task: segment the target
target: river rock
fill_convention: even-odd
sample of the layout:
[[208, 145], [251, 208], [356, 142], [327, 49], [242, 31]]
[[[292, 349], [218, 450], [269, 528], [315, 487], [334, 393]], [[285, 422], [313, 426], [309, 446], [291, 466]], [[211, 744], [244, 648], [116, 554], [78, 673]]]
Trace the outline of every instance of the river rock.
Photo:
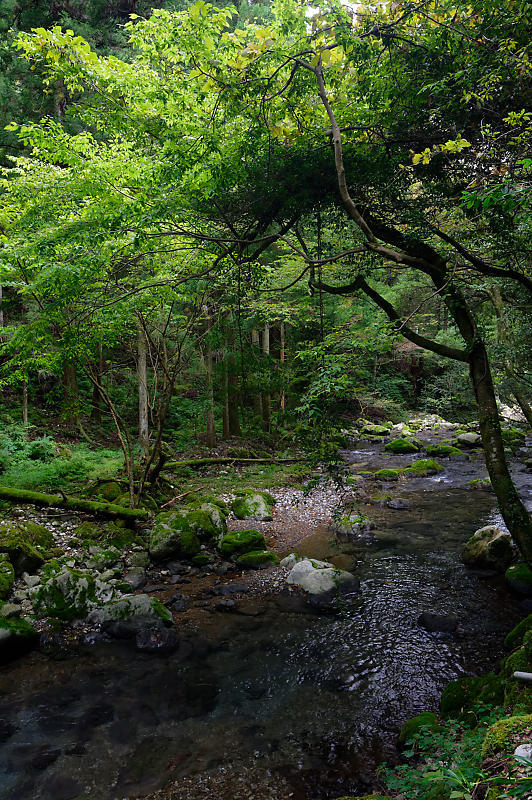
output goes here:
[[184, 510], [179, 512], [165, 512], [156, 516], [149, 542], [149, 551], [153, 561], [161, 561], [168, 560], [174, 557], [191, 558], [200, 552], [201, 546], [198, 533], [202, 524], [202, 535], [206, 534], [206, 529], [210, 530], [212, 537], [217, 533], [206, 513], [201, 511], [190, 511]]
[[317, 595], [335, 590], [342, 584], [350, 584], [354, 587], [359, 582], [351, 573], [336, 569], [331, 563], [308, 559], [303, 559], [295, 564], [287, 578], [287, 583], [291, 585], [296, 585], [311, 595]]
[[466, 544], [462, 552], [462, 560], [467, 566], [485, 569], [493, 569], [503, 573], [511, 562], [513, 557], [512, 537], [494, 525], [483, 527], [475, 532], [473, 536]]
[[418, 624], [429, 632], [440, 632], [451, 633], [455, 631], [458, 625], [458, 617], [453, 614], [445, 615], [427, 611], [421, 613], [418, 619]]
[[155, 598], [151, 598], [144, 594], [138, 595], [125, 595], [116, 600], [93, 609], [88, 616], [88, 621], [94, 624], [104, 625], [109, 622], [129, 620], [141, 618], [142, 621], [161, 621], [167, 624], [172, 624], [172, 618], [170, 612]]
[[393, 510], [404, 510], [411, 509], [414, 505], [412, 501], [407, 499], [401, 498], [394, 498], [386, 503], [387, 507]]
[[22, 577], [25, 583], [29, 588], [33, 588], [37, 586], [41, 583], [41, 578], [37, 575], [31, 575], [24, 571]]
[[252, 530], [232, 531], [224, 535], [221, 539], [218, 546], [221, 553], [227, 557], [235, 557], [248, 552], [266, 549], [266, 543], [263, 534], [257, 530], [251, 529]]
[[224, 535], [227, 531], [226, 515], [220, 507], [220, 506], [215, 503], [209, 502], [205, 502], [194, 506], [194, 508], [207, 514], [212, 524], [216, 531], [216, 534], [218, 538]]
[[166, 655], [175, 651], [179, 645], [179, 635], [175, 629], [166, 627], [162, 623], [152, 627], [147, 627], [136, 634], [135, 641], [136, 650], [161, 655]]
[[237, 497], [233, 502], [231, 508], [237, 519], [251, 519], [259, 521], [272, 521], [272, 510], [275, 500], [268, 492], [251, 492]]
[[479, 433], [471, 432], [467, 432], [458, 435], [457, 440], [459, 444], [465, 447], [477, 447], [482, 445], [482, 438]]
[[39, 635], [29, 622], [21, 618], [10, 618], [0, 617], [0, 664], [4, 664], [13, 659], [23, 655], [32, 650], [38, 643]]
[[144, 569], [140, 567], [134, 567], [127, 571], [123, 576], [123, 580], [130, 585], [133, 591], [141, 589], [145, 586], [147, 582], [146, 573]]
[[55, 617], [67, 621], [84, 618], [97, 605], [110, 601], [114, 593], [114, 589], [110, 585], [97, 580], [88, 572], [67, 567], [63, 567], [61, 571], [51, 576], [43, 585], [39, 587], [33, 599], [34, 609], [37, 615]]

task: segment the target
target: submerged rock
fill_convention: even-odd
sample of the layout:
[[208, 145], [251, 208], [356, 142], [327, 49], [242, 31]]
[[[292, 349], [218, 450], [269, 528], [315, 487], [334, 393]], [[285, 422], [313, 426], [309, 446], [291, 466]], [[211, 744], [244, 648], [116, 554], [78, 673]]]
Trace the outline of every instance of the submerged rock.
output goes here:
[[232, 509], [237, 519], [253, 519], [259, 521], [272, 521], [272, 511], [275, 500], [268, 492], [250, 492], [237, 497], [232, 504]]
[[477, 530], [465, 546], [462, 552], [462, 560], [467, 566], [485, 569], [492, 569], [503, 573], [513, 559], [513, 549], [511, 535], [492, 525]]
[[442, 632], [451, 633], [455, 631], [458, 625], [458, 617], [453, 614], [445, 615], [427, 611], [421, 613], [418, 619], [418, 624], [429, 632]]
[[296, 585], [311, 595], [317, 595], [337, 589], [340, 585], [345, 584], [350, 585], [354, 588], [359, 585], [359, 581], [355, 576], [348, 572], [337, 569], [330, 563], [305, 558], [295, 564], [287, 578], [287, 583], [291, 585]]
[[135, 641], [136, 650], [161, 655], [166, 655], [172, 653], [178, 648], [180, 641], [178, 633], [175, 629], [166, 627], [161, 624], [154, 627], [142, 629], [136, 634]]

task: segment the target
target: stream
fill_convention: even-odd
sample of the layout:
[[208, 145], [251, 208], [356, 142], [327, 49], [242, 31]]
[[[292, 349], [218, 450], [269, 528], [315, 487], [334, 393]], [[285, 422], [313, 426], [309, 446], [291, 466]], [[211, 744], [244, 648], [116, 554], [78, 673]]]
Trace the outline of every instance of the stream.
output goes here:
[[[376, 529], [354, 542], [342, 542], [325, 529], [314, 530], [297, 552], [351, 567], [361, 579], [361, 592], [344, 597], [340, 616], [300, 613], [274, 596], [246, 614], [221, 614], [215, 639], [198, 636], [197, 645], [164, 658], [134, 652], [122, 643], [86, 645], [73, 659], [55, 662], [37, 652], [0, 670], [0, 799], [10, 800], [107, 800], [148, 796], [170, 781], [187, 780], [188, 789], [171, 797], [219, 800], [238, 796], [227, 787], [249, 779], [250, 788], [261, 775], [290, 788], [290, 793], [251, 792], [240, 796], [272, 800], [291, 796], [296, 800], [324, 800], [371, 790], [376, 766], [396, 757], [396, 738], [401, 723], [422, 710], [437, 710], [439, 696], [446, 683], [462, 674], [476, 674], [493, 668], [502, 654], [502, 639], [524, 613], [499, 577], [489, 577], [466, 570], [458, 557], [464, 542], [482, 525], [501, 522], [492, 493], [465, 488], [469, 480], [486, 475], [482, 460], [440, 460], [446, 471], [433, 477], [380, 486], [374, 491], [411, 501], [412, 505], [400, 510], [364, 504], [360, 509], [373, 520]], [[343, 456], [362, 470], [407, 464], [413, 456], [384, 456], [379, 446], [368, 442]], [[457, 614], [460, 626], [454, 634], [428, 633], [416, 622], [422, 611]], [[532, 508], [532, 477], [515, 464], [515, 479], [526, 502]], [[223, 791], [206, 794], [207, 777], [223, 776]]]

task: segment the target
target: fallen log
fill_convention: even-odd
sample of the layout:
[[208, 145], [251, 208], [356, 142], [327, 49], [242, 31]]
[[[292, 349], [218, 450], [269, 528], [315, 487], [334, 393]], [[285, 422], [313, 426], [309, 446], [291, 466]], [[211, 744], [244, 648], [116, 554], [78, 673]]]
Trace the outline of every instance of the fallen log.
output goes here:
[[276, 464], [280, 464], [298, 462], [303, 462], [309, 460], [302, 457], [282, 458], [278, 459], [268, 458], [249, 458], [227, 457], [210, 457], [212, 458], [191, 459], [171, 462], [167, 462], [164, 467], [165, 469], [172, 468], [176, 468], [188, 466], [193, 467], [198, 467], [219, 464]]
[[41, 507], [63, 508], [73, 511], [79, 511], [113, 519], [136, 520], [148, 520], [152, 513], [144, 509], [127, 508], [110, 503], [87, 500], [79, 498], [67, 497], [64, 493], [58, 494], [49, 494], [0, 486], [0, 499], [23, 504], [31, 504]]

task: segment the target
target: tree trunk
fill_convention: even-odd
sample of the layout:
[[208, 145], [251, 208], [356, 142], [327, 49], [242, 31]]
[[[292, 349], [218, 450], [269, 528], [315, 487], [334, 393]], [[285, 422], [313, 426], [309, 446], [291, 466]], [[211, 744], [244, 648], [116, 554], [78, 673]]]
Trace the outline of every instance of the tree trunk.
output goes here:
[[25, 380], [22, 387], [22, 414], [23, 424], [28, 424], [28, 382]]
[[280, 407], [283, 414], [285, 410], [285, 401], [284, 380], [284, 376], [283, 369], [285, 361], [285, 348], [286, 344], [285, 335], [285, 323], [281, 321], [280, 326], [280, 349], [281, 375], [282, 385], [283, 387], [281, 391], [280, 402]]
[[64, 508], [75, 511], [81, 511], [114, 519], [137, 520], [147, 520], [151, 515], [149, 511], [123, 507], [111, 503], [99, 502], [78, 498], [68, 497], [64, 494], [51, 495], [32, 491], [0, 486], [0, 498], [22, 504], [31, 504], [43, 507]]
[[204, 347], [204, 360], [206, 372], [207, 405], [206, 422], [206, 441], [207, 447], [212, 448], [216, 447], [216, 432], [215, 427], [214, 404], [213, 369], [213, 361], [211, 345], [208, 342]]
[[79, 397], [77, 375], [76, 365], [74, 361], [66, 358], [62, 361], [63, 373], [63, 386], [64, 408], [65, 414], [73, 421], [77, 424], [79, 413]]
[[236, 436], [241, 436], [241, 431], [239, 415], [239, 390], [235, 351], [235, 340], [234, 329], [230, 326], [227, 339], [228, 351], [227, 367], [228, 377], [228, 402], [229, 426], [230, 434]]
[[223, 407], [222, 430], [222, 438], [226, 439], [230, 438], [229, 400], [229, 389], [227, 359], [225, 357], [222, 366], [222, 393]]
[[147, 459], [149, 452], [149, 436], [148, 413], [147, 361], [147, 349], [148, 345], [145, 333], [139, 321], [138, 328], [138, 355], [137, 359], [138, 381], [138, 404], [139, 426], [139, 444], [143, 454], [143, 458]]
[[[262, 396], [260, 391], [253, 391], [253, 404], [254, 410], [258, 417], [262, 419], [263, 412], [262, 401]], [[258, 329], [252, 329], [252, 345], [253, 349], [257, 351], [255, 354], [258, 358], [258, 354], [260, 351], [260, 335]]]
[[95, 370], [97, 383], [96, 382], [93, 386], [91, 418], [96, 424], [101, 425], [102, 421], [102, 408], [101, 404], [102, 400], [100, 392], [97, 384], [101, 384], [103, 371], [103, 349], [101, 343], [98, 343], [98, 358]]
[[492, 486], [496, 494], [500, 510], [508, 529], [527, 563], [532, 566], [532, 520], [514, 485], [509, 471], [502, 437], [494, 388], [486, 350], [482, 340], [478, 337], [470, 353], [470, 372], [479, 411], [479, 422], [486, 462]]
[[[270, 394], [267, 390], [262, 393], [262, 409], [263, 413], [262, 416], [264, 430], [269, 431], [271, 423], [271, 415], [270, 411], [271, 407], [271, 401]], [[270, 328], [268, 323], [265, 322], [263, 334], [263, 353], [265, 357], [269, 357], [270, 353]]]

